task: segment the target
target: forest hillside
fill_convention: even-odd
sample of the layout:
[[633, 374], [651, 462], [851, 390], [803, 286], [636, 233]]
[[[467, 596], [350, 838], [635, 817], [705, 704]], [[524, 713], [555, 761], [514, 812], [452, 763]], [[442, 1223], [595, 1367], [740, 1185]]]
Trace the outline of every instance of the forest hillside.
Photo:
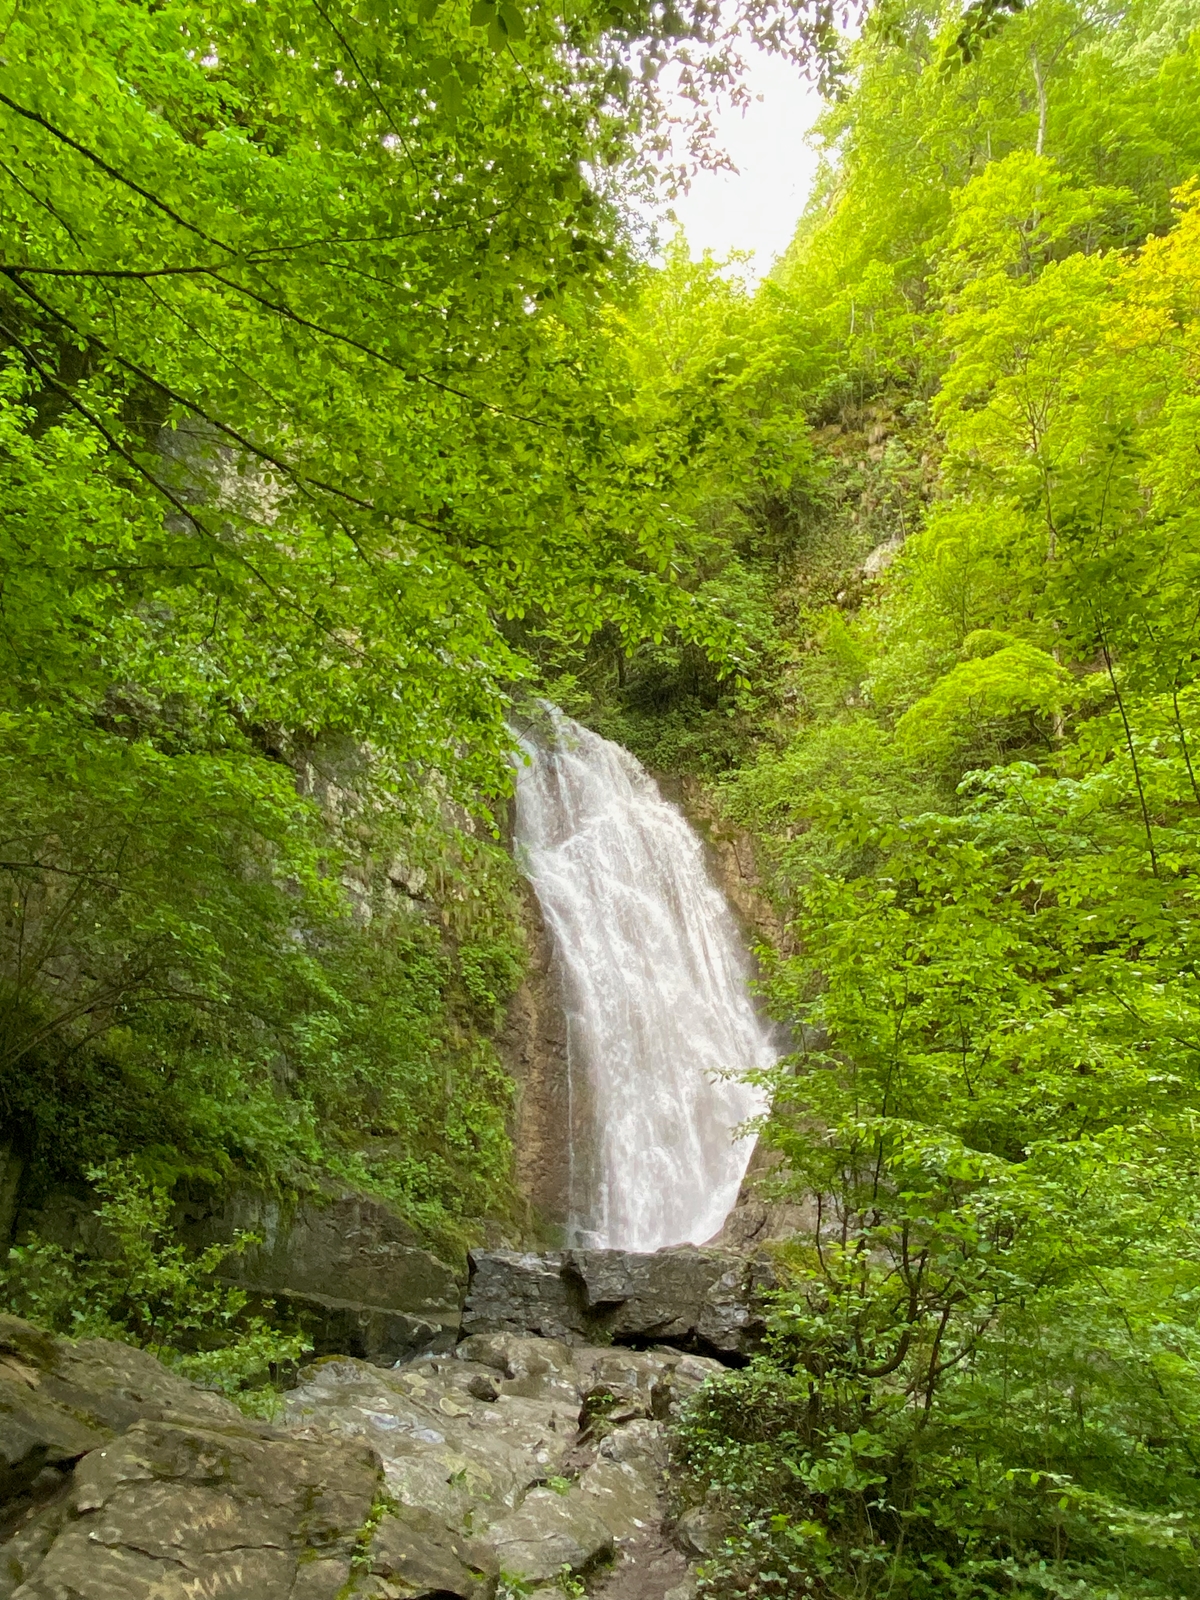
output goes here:
[[737, 1527], [710, 1569], [715, 1594], [1183, 1594], [1196, 1587], [1198, 1006], [1195, 884], [1200, 845], [1197, 459], [1200, 205], [1195, 16], [1176, 6], [1083, 7], [1038, 2], [960, 61], [956, 14], [900, 5], [879, 13], [847, 51], [845, 76], [819, 127], [823, 174], [789, 251], [757, 291], [677, 248], [626, 322], [647, 415], [703, 436], [687, 498], [686, 583], [740, 630], [738, 668], [715, 669], [682, 638], [642, 648], [618, 671], [595, 657], [570, 683], [601, 726], [657, 765], [697, 774], [756, 841], [760, 870], [787, 928], [782, 948], [763, 949], [765, 997], [801, 1047], [771, 1075], [775, 1194], [813, 1207], [813, 1223], [786, 1246], [796, 1285], [777, 1299], [773, 1354], [711, 1394], [684, 1441], [689, 1472], [736, 1508]]
[[[1175, 1596], [1200, 1594], [1200, 934], [1200, 9], [1187, 0], [934, 7], [884, 0], [840, 39], [827, 7], [581, 4], [549, 10], [490, 0], [300, 0], [294, 4], [34, 2], [16, 8], [0, 44], [0, 817], [0, 1178], [8, 1307], [58, 1330], [127, 1336], [231, 1391], [279, 1375], [306, 1349], [301, 1332], [213, 1278], [238, 1240], [195, 1258], [174, 1241], [173, 1206], [251, 1188], [284, 1200], [351, 1190], [384, 1203], [417, 1241], [456, 1263], [479, 1241], [539, 1242], [513, 1173], [513, 1086], [502, 1037], [535, 942], [508, 836], [514, 733], [541, 698], [630, 750], [750, 841], [780, 937], [759, 951], [762, 999], [794, 1048], [767, 1073], [765, 1196], [809, 1219], [777, 1244], [767, 1343], [750, 1362], [700, 1387], [673, 1435], [677, 1481], [722, 1518], [699, 1580], [707, 1596]], [[653, 253], [640, 218], [668, 142], [663, 74], [691, 87], [701, 152], [705, 103], [734, 86], [746, 33], [789, 52], [823, 84], [820, 178], [789, 249], [757, 287], [678, 239]], [[61, 1193], [100, 1207], [99, 1256], [38, 1232], [44, 1206]]]

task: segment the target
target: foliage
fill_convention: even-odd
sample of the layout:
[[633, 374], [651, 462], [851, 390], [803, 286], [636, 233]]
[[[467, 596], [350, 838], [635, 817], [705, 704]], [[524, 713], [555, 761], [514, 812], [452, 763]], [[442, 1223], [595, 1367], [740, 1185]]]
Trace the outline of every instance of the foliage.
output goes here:
[[[528, 13], [510, 5], [136, 3], [98, 0], [77, 7], [22, 6], [5, 26], [0, 202], [8, 248], [0, 267], [0, 875], [0, 1114], [26, 1156], [30, 1193], [138, 1149], [163, 1177], [222, 1181], [236, 1165], [283, 1185], [331, 1168], [383, 1186], [423, 1228], [456, 1236], [508, 1202], [507, 1085], [490, 1041], [523, 959], [511, 888], [488, 840], [509, 776], [504, 708], [529, 667], [506, 633], [529, 612], [574, 640], [607, 625], [635, 638], [669, 617], [697, 649], [722, 646], [707, 616], [682, 604], [668, 573], [670, 544], [625, 411], [629, 388], [601, 315], [630, 273], [619, 183], [636, 184], [655, 143], [653, 62], [691, 50], [696, 84], [730, 80], [729, 33], [701, 7], [664, 20], [644, 9]], [[388, 890], [398, 856], [425, 878], [429, 891]]]
[[98, 1249], [87, 1253], [38, 1240], [11, 1248], [3, 1275], [4, 1301], [14, 1313], [75, 1338], [118, 1338], [145, 1348], [189, 1379], [235, 1397], [262, 1412], [263, 1396], [252, 1392], [289, 1370], [309, 1348], [300, 1336], [279, 1331], [260, 1313], [247, 1314], [248, 1294], [222, 1284], [217, 1276], [224, 1262], [262, 1241], [241, 1231], [230, 1245], [214, 1245], [192, 1257], [171, 1235], [172, 1200], [164, 1189], [151, 1184], [127, 1161], [87, 1173], [101, 1201], [94, 1212]]
[[683, 1496], [720, 1509], [728, 1536], [704, 1570], [709, 1595], [1195, 1595], [1200, 1491], [1195, 1132], [1200, 1103], [1195, 884], [1200, 863], [1195, 455], [1200, 221], [1193, 11], [1180, 5], [1091, 9], [1042, 2], [1006, 20], [959, 70], [946, 70], [961, 18], [904, 5], [876, 18], [853, 47], [846, 93], [824, 116], [825, 183], [752, 315], [779, 323], [775, 346], [803, 352], [777, 376], [815, 441], [808, 492], [830, 561], [805, 584], [776, 556], [770, 580], [776, 649], [749, 674], [761, 712], [718, 788], [727, 813], [753, 833], [788, 935], [763, 957], [763, 994], [798, 1046], [765, 1080], [774, 1101], [762, 1135], [781, 1157], [765, 1189], [808, 1219], [781, 1248], [768, 1347], [747, 1369], [705, 1386], [677, 1437]]

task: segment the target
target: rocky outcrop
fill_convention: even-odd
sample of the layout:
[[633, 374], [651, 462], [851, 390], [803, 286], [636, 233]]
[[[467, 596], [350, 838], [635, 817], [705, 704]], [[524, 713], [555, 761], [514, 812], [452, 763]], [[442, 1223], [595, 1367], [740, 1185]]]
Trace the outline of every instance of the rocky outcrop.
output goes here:
[[318, 1354], [344, 1353], [389, 1365], [426, 1349], [451, 1349], [458, 1333], [464, 1284], [453, 1269], [421, 1246], [414, 1231], [382, 1202], [350, 1190], [304, 1198], [288, 1204], [261, 1192], [241, 1190], [212, 1210], [195, 1204], [186, 1208], [180, 1234], [194, 1248], [231, 1240], [238, 1229], [259, 1235], [264, 1243], [227, 1262], [223, 1273], [242, 1287], [273, 1298], [300, 1321]]
[[570, 1343], [606, 1341], [636, 1343], [660, 1341], [731, 1357], [746, 1356], [764, 1332], [760, 1297], [774, 1282], [768, 1262], [727, 1251], [680, 1246], [646, 1254], [609, 1250], [572, 1250], [536, 1254], [502, 1251], [472, 1252], [470, 1287], [463, 1315], [464, 1333], [529, 1332]]
[[365, 1593], [382, 1600], [432, 1593], [481, 1600], [498, 1574], [530, 1586], [554, 1583], [565, 1572], [587, 1575], [661, 1530], [667, 1453], [664, 1427], [690, 1393], [721, 1368], [717, 1361], [666, 1348], [645, 1352], [591, 1347], [509, 1333], [468, 1337], [451, 1356], [431, 1355], [386, 1372], [359, 1361], [318, 1362], [286, 1403], [292, 1437], [316, 1440], [332, 1437], [367, 1442], [379, 1453], [392, 1506], [380, 1521], [363, 1559]]
[[112, 1440], [121, 1431], [139, 1421], [185, 1420], [211, 1426], [240, 1420], [240, 1413], [225, 1400], [199, 1390], [165, 1370], [153, 1357], [126, 1345], [106, 1340], [63, 1341], [16, 1318], [0, 1315], [0, 1502], [9, 1521], [27, 1505], [53, 1494], [78, 1460]]
[[[350, 1189], [336, 1189], [287, 1199], [243, 1187], [210, 1202], [200, 1198], [180, 1203], [175, 1220], [180, 1239], [192, 1250], [232, 1241], [239, 1230], [257, 1235], [263, 1243], [227, 1260], [221, 1272], [225, 1280], [273, 1301], [304, 1329], [317, 1354], [345, 1353], [389, 1365], [426, 1349], [450, 1349], [458, 1335], [466, 1277], [423, 1247], [415, 1231], [383, 1201]], [[20, 1213], [17, 1232], [89, 1254], [105, 1254], [106, 1244], [91, 1201], [61, 1192], [50, 1195], [40, 1208]]]
[[504, 1332], [473, 1334], [450, 1353], [428, 1353], [389, 1370], [348, 1356], [316, 1361], [286, 1398], [284, 1419], [274, 1426], [248, 1419], [226, 1400], [185, 1383], [144, 1352], [101, 1340], [71, 1343], [8, 1318], [0, 1319], [0, 1536], [0, 1600], [345, 1600], [494, 1599], [498, 1583], [561, 1594], [566, 1574], [612, 1588], [612, 1576], [643, 1562], [654, 1583], [637, 1591], [641, 1600], [661, 1600], [687, 1576], [686, 1551], [664, 1532], [668, 1424], [697, 1387], [723, 1369], [717, 1360], [663, 1345], [650, 1350], [588, 1345]]
[[0, 1491], [6, 1541], [0, 1554], [0, 1600], [183, 1600], [191, 1595], [228, 1596], [232, 1600], [334, 1600], [352, 1576], [352, 1561], [379, 1488], [380, 1460], [364, 1442], [334, 1438], [299, 1440], [243, 1416], [231, 1403], [182, 1381], [145, 1352], [101, 1339], [75, 1343], [55, 1338], [13, 1318], [0, 1317], [0, 1449], [5, 1471]]
[[570, 1140], [573, 1111], [568, 1073], [566, 1016], [550, 938], [535, 895], [527, 883], [522, 896], [522, 921], [528, 955], [525, 977], [510, 1003], [496, 1048], [517, 1089], [513, 1127], [516, 1185], [528, 1208], [528, 1238], [554, 1244], [562, 1241], [570, 1204]]
[[80, 1463], [63, 1498], [43, 1511], [5, 1549], [7, 1577], [0, 1577], [0, 1594], [17, 1600], [149, 1600], [151, 1596], [228, 1595], [253, 1600], [333, 1600], [350, 1578], [358, 1534], [373, 1504], [378, 1472], [373, 1452], [337, 1441], [300, 1443], [253, 1431], [246, 1423], [217, 1430], [182, 1424], [142, 1422], [135, 1425], [106, 1449], [93, 1450]]
[[763, 1247], [802, 1234], [812, 1235], [818, 1224], [816, 1201], [813, 1196], [801, 1201], [770, 1198], [770, 1182], [783, 1161], [782, 1153], [768, 1148], [760, 1141], [756, 1144], [735, 1203], [720, 1231], [708, 1243], [712, 1247], [744, 1254], [762, 1251]]

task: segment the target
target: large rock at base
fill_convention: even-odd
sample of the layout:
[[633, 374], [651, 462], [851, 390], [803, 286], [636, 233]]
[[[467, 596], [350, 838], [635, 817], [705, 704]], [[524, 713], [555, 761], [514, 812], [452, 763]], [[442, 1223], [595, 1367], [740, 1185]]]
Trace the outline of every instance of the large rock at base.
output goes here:
[[[287, 1423], [302, 1437], [366, 1438], [382, 1457], [388, 1493], [403, 1506], [424, 1508], [449, 1527], [478, 1526], [481, 1518], [496, 1521], [518, 1506], [533, 1484], [565, 1473], [577, 1426], [581, 1398], [577, 1379], [568, 1389], [551, 1380], [541, 1392], [529, 1393], [532, 1383], [517, 1381], [511, 1394], [506, 1381], [485, 1365], [452, 1356], [428, 1358], [390, 1372], [351, 1360], [328, 1360], [306, 1370], [300, 1385], [286, 1396]], [[480, 1398], [475, 1391], [486, 1385], [493, 1398]]]
[[[535, 1584], [553, 1581], [565, 1566], [577, 1571], [653, 1533], [660, 1523], [667, 1461], [666, 1424], [682, 1398], [721, 1367], [713, 1359], [665, 1347], [650, 1351], [591, 1347], [512, 1334], [484, 1334], [465, 1340], [450, 1358], [432, 1354], [387, 1373], [360, 1361], [330, 1360], [313, 1364], [286, 1400], [287, 1419], [296, 1437], [365, 1439], [379, 1452], [396, 1510], [380, 1524], [381, 1556], [372, 1555], [371, 1600], [414, 1600], [423, 1582], [462, 1600], [476, 1600], [481, 1577], [501, 1571]], [[443, 1576], [434, 1586], [433, 1567]]]
[[71, 1341], [60, 1339], [16, 1318], [0, 1315], [0, 1507], [11, 1508], [31, 1495], [41, 1498], [58, 1488], [57, 1476], [68, 1471], [75, 1461], [106, 1444], [118, 1432], [140, 1420], [174, 1418], [214, 1425], [241, 1424], [241, 1414], [229, 1401], [197, 1389], [170, 1372], [146, 1352], [108, 1340]]
[[539, 1253], [480, 1250], [469, 1253], [470, 1281], [462, 1322], [464, 1335], [505, 1333], [526, 1334], [573, 1344], [586, 1338], [586, 1291], [578, 1275], [567, 1270], [568, 1252]]
[[380, 1479], [378, 1459], [370, 1448], [335, 1440], [297, 1441], [246, 1422], [218, 1430], [167, 1422], [141, 1422], [78, 1464], [65, 1497], [46, 1509], [3, 1550], [0, 1581], [2, 1600], [189, 1600], [200, 1595], [228, 1600], [333, 1600], [349, 1581], [356, 1541], [375, 1500]]
[[469, 1539], [448, 1529], [436, 1516], [421, 1508], [401, 1506], [381, 1519], [368, 1550], [369, 1578], [354, 1592], [365, 1600], [412, 1600], [424, 1596], [447, 1596], [459, 1600], [486, 1600], [493, 1588], [498, 1569], [490, 1552], [474, 1547]]
[[453, 1268], [420, 1246], [412, 1229], [381, 1201], [352, 1191], [308, 1197], [288, 1203], [257, 1191], [243, 1190], [213, 1210], [190, 1204], [180, 1232], [194, 1248], [231, 1240], [238, 1229], [260, 1235], [264, 1243], [227, 1262], [222, 1274], [245, 1288], [270, 1297], [298, 1318], [319, 1354], [345, 1354], [388, 1366], [423, 1351], [452, 1349], [459, 1330], [464, 1285]]
[[532, 1583], [550, 1582], [566, 1569], [572, 1574], [586, 1571], [614, 1553], [614, 1535], [602, 1520], [595, 1506], [574, 1487], [564, 1494], [549, 1488], [534, 1488], [526, 1496], [518, 1510], [486, 1530], [484, 1541], [495, 1551], [500, 1570], [508, 1576]]
[[727, 1355], [744, 1355], [754, 1348], [764, 1331], [760, 1296], [775, 1282], [767, 1261], [716, 1250], [681, 1245], [647, 1254], [610, 1250], [572, 1250], [539, 1254], [482, 1250], [471, 1254], [471, 1281], [462, 1324], [466, 1334], [521, 1332], [576, 1343], [660, 1341]]

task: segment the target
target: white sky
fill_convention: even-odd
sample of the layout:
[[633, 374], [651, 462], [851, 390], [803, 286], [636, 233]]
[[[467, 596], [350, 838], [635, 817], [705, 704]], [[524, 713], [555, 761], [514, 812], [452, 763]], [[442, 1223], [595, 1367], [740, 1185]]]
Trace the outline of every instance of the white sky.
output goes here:
[[697, 259], [707, 248], [720, 257], [735, 249], [755, 252], [748, 276], [763, 277], [790, 240], [815, 174], [817, 158], [804, 139], [822, 106], [818, 94], [791, 63], [756, 50], [748, 54], [747, 85], [754, 99], [744, 113], [725, 106], [715, 118], [720, 143], [733, 160], [738, 172], [701, 172], [688, 192], [670, 207], [683, 225], [692, 255]]

